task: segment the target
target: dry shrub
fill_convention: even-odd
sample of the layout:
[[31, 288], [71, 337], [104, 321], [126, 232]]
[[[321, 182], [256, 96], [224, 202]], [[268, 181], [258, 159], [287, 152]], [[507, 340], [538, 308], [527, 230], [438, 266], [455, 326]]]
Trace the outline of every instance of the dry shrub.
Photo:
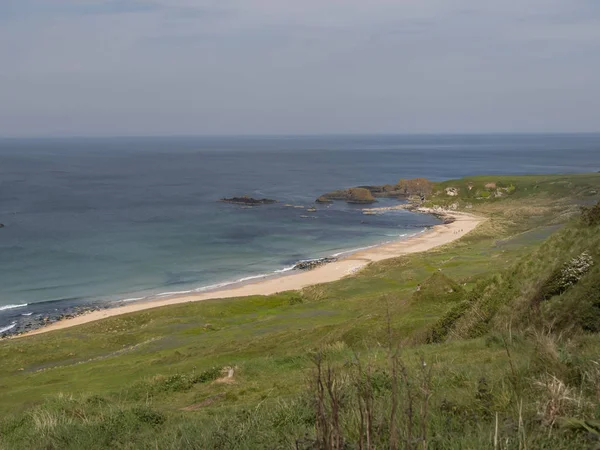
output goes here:
[[65, 415], [39, 408], [33, 411], [30, 414], [35, 430], [40, 433], [49, 433], [58, 426], [64, 424], [69, 424], [72, 420], [66, 417]]
[[562, 336], [559, 334], [554, 334], [551, 329], [542, 330], [538, 329], [532, 329], [531, 336], [535, 344], [536, 354], [537, 358], [543, 358], [545, 363], [554, 362], [559, 362], [560, 353], [559, 346]]
[[341, 450], [345, 447], [345, 442], [340, 421], [340, 415], [343, 404], [344, 388], [349, 382], [348, 378], [344, 372], [337, 370], [323, 360], [323, 354], [317, 353], [313, 359], [314, 366], [311, 382], [315, 396], [316, 415], [315, 420], [316, 443], [317, 448], [324, 450]]
[[590, 367], [584, 372], [583, 377], [583, 384], [587, 384], [593, 391], [594, 399], [595, 397], [596, 402], [600, 403], [600, 362], [596, 361], [591, 361]]
[[535, 382], [535, 386], [540, 389], [540, 398], [538, 401], [538, 413], [541, 417], [544, 424], [551, 427], [554, 426], [559, 418], [568, 415], [572, 410], [577, 401], [572, 390], [560, 379], [552, 375], [546, 374], [542, 379]]
[[327, 289], [322, 285], [312, 285], [314, 286], [309, 286], [302, 289], [301, 292], [302, 297], [308, 301], [319, 301], [325, 299], [327, 296]]
[[324, 355], [328, 355], [341, 353], [347, 349], [347, 346], [345, 342], [341, 341], [334, 341], [336, 342], [329, 343], [322, 346], [321, 351]]
[[589, 226], [594, 226], [600, 224], [600, 202], [592, 207], [586, 207], [582, 208], [582, 219], [585, 224]]

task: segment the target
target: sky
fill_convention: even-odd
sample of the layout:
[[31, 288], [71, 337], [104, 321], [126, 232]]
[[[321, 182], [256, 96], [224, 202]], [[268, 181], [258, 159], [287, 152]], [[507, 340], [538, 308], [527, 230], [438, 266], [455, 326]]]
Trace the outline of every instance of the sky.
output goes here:
[[265, 134], [551, 132], [600, 132], [600, 0], [0, 0], [0, 136], [75, 136]]

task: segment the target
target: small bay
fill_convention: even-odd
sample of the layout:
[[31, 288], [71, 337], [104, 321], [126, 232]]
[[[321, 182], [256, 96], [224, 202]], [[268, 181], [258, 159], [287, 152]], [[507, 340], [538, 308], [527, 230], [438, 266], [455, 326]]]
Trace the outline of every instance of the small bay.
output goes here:
[[[88, 305], [105, 305], [197, 289], [284, 270], [300, 260], [328, 256], [348, 250], [406, 237], [440, 222], [434, 217], [397, 210], [383, 215], [362, 215], [361, 206], [337, 202], [331, 205], [316, 205], [316, 212], [307, 212], [319, 195], [332, 190], [361, 185], [395, 183], [401, 178], [426, 177], [433, 181], [479, 174], [574, 173], [600, 170], [600, 135], [456, 135], [452, 136], [367, 136], [168, 138], [32, 139], [0, 140], [0, 222], [6, 226], [0, 230], [0, 330], [45, 315]], [[220, 198], [244, 195], [279, 200], [276, 204], [247, 207], [219, 202]], [[396, 205], [396, 199], [382, 199], [377, 206]]]

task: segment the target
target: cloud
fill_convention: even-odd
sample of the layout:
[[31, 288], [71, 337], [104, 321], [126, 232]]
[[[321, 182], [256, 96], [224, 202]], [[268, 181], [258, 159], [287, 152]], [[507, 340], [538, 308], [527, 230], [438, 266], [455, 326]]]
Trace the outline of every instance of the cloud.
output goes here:
[[[600, 71], [600, 4], [589, 0], [372, 0], [219, 0], [5, 0], [0, 3], [0, 134], [55, 133], [64, 132], [97, 134], [287, 132], [387, 131], [470, 131], [531, 129], [570, 130], [595, 128], [595, 113], [600, 107], [600, 88], [592, 75]], [[549, 105], [562, 105], [568, 113], [548, 112]]]
[[55, 11], [59, 12], [79, 14], [117, 14], [153, 11], [160, 9], [161, 5], [152, 1], [134, 0], [110, 0], [112, 1], [96, 2], [81, 2], [65, 4], [62, 7], [58, 6]]

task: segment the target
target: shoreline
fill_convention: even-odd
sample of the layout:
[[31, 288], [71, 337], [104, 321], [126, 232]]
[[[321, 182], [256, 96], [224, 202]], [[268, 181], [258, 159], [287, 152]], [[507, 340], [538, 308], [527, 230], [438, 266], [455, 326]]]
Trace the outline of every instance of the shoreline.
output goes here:
[[[336, 261], [302, 272], [284, 272], [270, 276], [266, 275], [258, 279], [228, 285], [205, 291], [171, 296], [155, 299], [145, 302], [126, 304], [107, 309], [93, 310], [76, 316], [52, 323], [30, 331], [7, 337], [14, 339], [72, 327], [120, 315], [166, 306], [199, 301], [274, 294], [287, 291], [299, 290], [309, 286], [336, 281], [356, 273], [371, 263], [414, 253], [427, 251], [454, 241], [466, 235], [487, 219], [472, 214], [447, 210], [426, 208], [412, 208], [408, 205], [400, 205], [396, 207], [381, 208], [380, 211], [396, 209], [410, 209], [415, 212], [436, 215], [453, 220], [449, 223], [439, 224], [408, 238], [341, 253], [348, 253]], [[372, 211], [367, 209], [362, 211]]]

